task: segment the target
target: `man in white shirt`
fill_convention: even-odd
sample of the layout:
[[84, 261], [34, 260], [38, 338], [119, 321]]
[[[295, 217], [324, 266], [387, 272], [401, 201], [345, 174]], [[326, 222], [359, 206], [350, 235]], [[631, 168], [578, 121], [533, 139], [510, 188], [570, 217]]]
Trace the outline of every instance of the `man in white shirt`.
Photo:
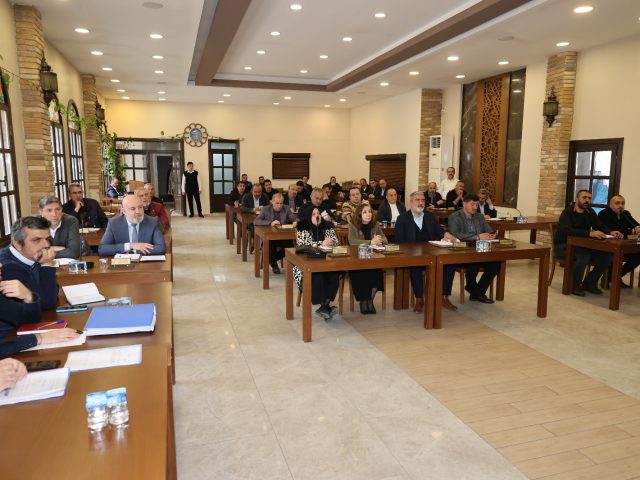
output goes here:
[[390, 223], [395, 222], [398, 216], [406, 211], [405, 207], [397, 198], [397, 193], [394, 187], [386, 189], [386, 201], [380, 205], [377, 215], [379, 221]]
[[442, 181], [440, 185], [440, 192], [443, 198], [445, 198], [449, 191], [454, 190], [456, 185], [459, 180], [456, 176], [456, 171], [454, 167], [449, 167], [447, 170], [447, 178]]

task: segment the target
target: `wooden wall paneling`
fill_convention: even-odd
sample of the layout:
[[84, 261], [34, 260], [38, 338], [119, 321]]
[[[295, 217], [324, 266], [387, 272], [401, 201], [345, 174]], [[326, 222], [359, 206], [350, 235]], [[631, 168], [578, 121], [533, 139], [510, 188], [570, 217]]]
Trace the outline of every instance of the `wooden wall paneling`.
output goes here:
[[388, 185], [401, 190], [403, 192], [405, 191], [406, 171], [406, 154], [390, 154], [388, 155], [367, 155], [365, 158], [370, 162], [369, 179], [374, 178], [378, 179], [383, 178], [387, 180]]

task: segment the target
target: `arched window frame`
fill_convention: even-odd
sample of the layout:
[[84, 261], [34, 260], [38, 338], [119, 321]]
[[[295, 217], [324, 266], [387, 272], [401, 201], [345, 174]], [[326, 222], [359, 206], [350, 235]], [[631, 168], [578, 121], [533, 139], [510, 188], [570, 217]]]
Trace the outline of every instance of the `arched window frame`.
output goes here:
[[68, 200], [68, 188], [65, 147], [64, 140], [64, 131], [63, 122], [59, 110], [56, 108], [59, 102], [55, 95], [48, 107], [50, 124], [50, 130], [52, 153], [52, 157], [54, 176], [54, 194], [60, 199], [63, 204]]
[[69, 144], [71, 183], [77, 183], [81, 185], [84, 193], [86, 192], [84, 158], [84, 153], [82, 139], [82, 132], [78, 122], [80, 118], [76, 103], [70, 99], [67, 109], [67, 128]]
[[0, 247], [8, 244], [10, 240], [11, 226], [21, 216], [16, 163], [15, 148], [12, 125], [11, 107], [8, 86], [4, 81], [2, 69], [0, 67]]

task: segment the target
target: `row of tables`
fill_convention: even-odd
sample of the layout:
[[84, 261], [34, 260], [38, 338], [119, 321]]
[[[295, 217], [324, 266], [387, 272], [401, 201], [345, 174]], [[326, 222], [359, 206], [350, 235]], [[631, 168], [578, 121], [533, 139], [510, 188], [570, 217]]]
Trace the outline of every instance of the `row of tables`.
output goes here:
[[[58, 284], [65, 285], [94, 282], [105, 298], [130, 296], [134, 304], [155, 303], [157, 312], [154, 332], [88, 337], [85, 345], [20, 353], [13, 357], [22, 361], [45, 360], [60, 360], [63, 366], [70, 351], [138, 344], [142, 345], [142, 364], [71, 373], [65, 396], [56, 398], [0, 407], [0, 431], [4, 432], [0, 452], [1, 478], [92, 478], [96, 479], [131, 478], [177, 479], [172, 388], [175, 378], [172, 290], [172, 254], [168, 253], [164, 262], [135, 263], [127, 267], [101, 268], [97, 255], [82, 258], [95, 264], [86, 274], [70, 274], [67, 267], [59, 267], [57, 274]], [[126, 386], [130, 416], [129, 425], [123, 429], [107, 428], [101, 432], [93, 433], [88, 430], [84, 405], [86, 393]], [[42, 321], [66, 320], [70, 328], [83, 329], [90, 313], [90, 308], [88, 312], [57, 314], [53, 310], [43, 312]], [[98, 245], [102, 231], [84, 236], [91, 246]], [[170, 248], [171, 231], [164, 233], [168, 252]], [[61, 289], [59, 305], [67, 304]]]

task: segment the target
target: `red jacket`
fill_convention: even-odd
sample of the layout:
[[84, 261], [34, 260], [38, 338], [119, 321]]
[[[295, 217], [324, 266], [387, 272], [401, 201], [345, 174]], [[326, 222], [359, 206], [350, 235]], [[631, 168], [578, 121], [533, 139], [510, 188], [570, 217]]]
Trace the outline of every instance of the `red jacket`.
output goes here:
[[170, 220], [163, 205], [155, 202], [151, 202], [147, 211], [145, 211], [146, 214], [153, 217], [158, 217], [159, 221], [162, 226], [163, 231], [170, 228]]

